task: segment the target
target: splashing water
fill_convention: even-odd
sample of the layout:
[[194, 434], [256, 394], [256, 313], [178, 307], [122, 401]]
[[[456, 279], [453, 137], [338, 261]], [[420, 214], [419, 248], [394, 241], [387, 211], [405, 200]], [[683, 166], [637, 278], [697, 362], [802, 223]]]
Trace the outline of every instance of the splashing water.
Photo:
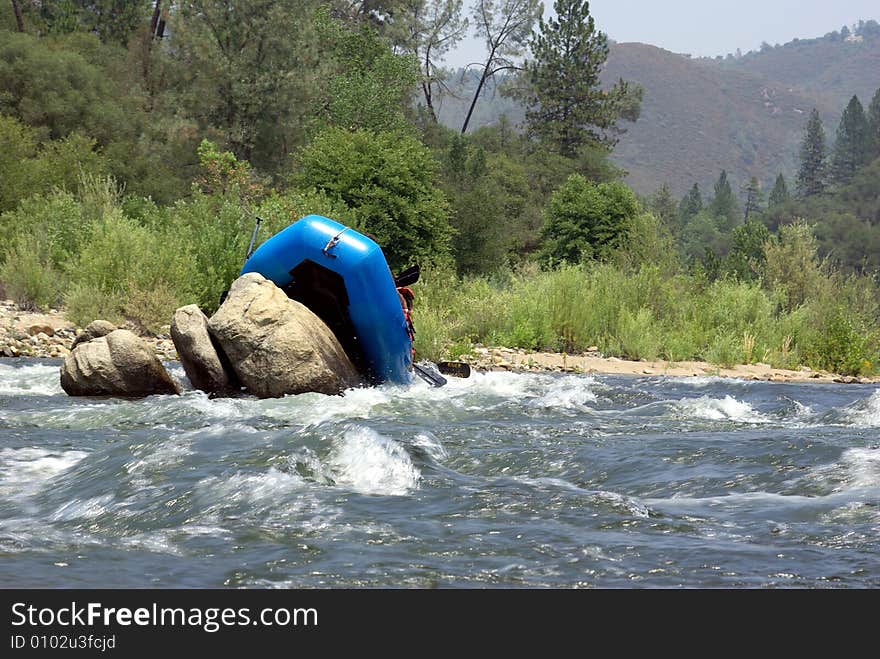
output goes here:
[[[872, 386], [743, 382], [711, 377], [687, 378], [479, 373], [436, 390], [422, 383], [350, 390], [342, 398], [310, 394], [279, 399], [212, 399], [190, 388], [177, 364], [171, 370], [186, 386], [183, 395], [130, 400], [67, 398], [58, 385], [58, 361], [1, 360], [0, 373], [0, 584], [16, 587], [409, 587], [442, 586], [877, 587], [880, 583], [880, 437], [880, 393]], [[103, 566], [118, 565], [112, 576]]]

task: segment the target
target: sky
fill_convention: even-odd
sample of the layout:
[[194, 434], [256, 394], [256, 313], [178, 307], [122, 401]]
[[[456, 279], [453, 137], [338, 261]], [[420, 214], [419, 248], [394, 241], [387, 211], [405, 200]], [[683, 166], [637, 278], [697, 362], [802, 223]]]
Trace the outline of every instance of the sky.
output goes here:
[[[880, 0], [591, 0], [590, 11], [598, 28], [615, 41], [648, 43], [678, 53], [688, 53], [694, 56], [713, 56], [759, 49], [764, 40], [771, 45], [786, 43], [795, 38], [807, 39], [820, 36], [846, 25], [850, 27], [859, 20], [880, 20]], [[478, 40], [469, 37], [458, 45], [456, 51], [446, 56], [446, 66], [457, 67], [482, 60], [485, 49]], [[552, 0], [544, 0], [546, 17], [552, 9]], [[475, 0], [465, 0], [466, 5], [473, 5]]]

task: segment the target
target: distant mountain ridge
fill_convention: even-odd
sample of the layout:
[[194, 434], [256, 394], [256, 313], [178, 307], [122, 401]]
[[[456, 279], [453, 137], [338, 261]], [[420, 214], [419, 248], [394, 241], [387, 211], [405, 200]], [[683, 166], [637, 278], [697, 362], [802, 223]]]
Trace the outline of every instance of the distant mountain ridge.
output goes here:
[[[736, 189], [755, 175], [768, 189], [781, 171], [792, 185], [804, 126], [810, 110], [815, 106], [822, 116], [829, 148], [833, 142], [840, 114], [853, 94], [858, 95], [865, 108], [880, 85], [880, 26], [874, 21], [862, 22], [853, 33], [833, 32], [819, 39], [797, 40], [776, 48], [768, 45], [740, 57], [694, 58], [642, 43], [613, 43], [602, 77], [609, 85], [620, 78], [641, 84], [645, 90], [641, 116], [635, 124], [622, 124], [628, 129], [613, 152], [613, 160], [629, 173], [626, 180], [639, 193], [649, 194], [666, 182], [679, 198], [697, 181], [705, 197], [711, 196], [712, 186], [724, 168]], [[481, 99], [472, 126], [495, 122], [502, 113], [515, 123], [522, 121], [523, 111], [510, 100], [498, 96]], [[446, 98], [439, 114], [442, 122], [458, 128], [465, 100]]]

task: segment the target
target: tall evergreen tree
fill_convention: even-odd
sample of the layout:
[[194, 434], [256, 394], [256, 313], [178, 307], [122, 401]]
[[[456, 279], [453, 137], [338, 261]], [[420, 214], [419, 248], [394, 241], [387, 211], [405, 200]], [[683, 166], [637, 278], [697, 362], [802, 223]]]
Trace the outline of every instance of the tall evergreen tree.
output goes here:
[[691, 218], [699, 213], [703, 208], [703, 203], [702, 196], [697, 183], [694, 183], [691, 189], [682, 199], [679, 206], [679, 214], [683, 225]]
[[818, 112], [815, 108], [810, 113], [800, 151], [800, 164], [797, 176], [797, 190], [800, 197], [809, 197], [823, 193], [826, 186], [826, 145], [824, 128]]
[[601, 89], [600, 75], [609, 53], [607, 36], [596, 28], [587, 0], [554, 0], [554, 15], [546, 21], [539, 16], [537, 31], [529, 42], [533, 59], [527, 64], [527, 89], [523, 94], [526, 106], [526, 120], [531, 132], [558, 153], [566, 157], [574, 157], [585, 144], [613, 146], [622, 130], [616, 125], [621, 117], [632, 119], [637, 118], [642, 88], [632, 86], [621, 79], [611, 88]]
[[714, 186], [714, 196], [709, 205], [709, 210], [712, 215], [718, 221], [719, 227], [723, 230], [732, 230], [738, 222], [738, 218], [739, 214], [736, 200], [731, 188], [727, 175], [726, 170], [723, 170]]
[[760, 184], [756, 176], [752, 176], [749, 181], [743, 189], [746, 198], [744, 210], [744, 220], [747, 221], [761, 211], [764, 199]]
[[837, 130], [830, 171], [832, 182], [838, 185], [843, 185], [849, 183], [855, 173], [864, 163], [867, 157], [868, 124], [863, 107], [855, 94], [850, 100], [843, 113]]
[[790, 197], [785, 179], [782, 173], [779, 173], [777, 177], [773, 188], [768, 199], [768, 206], [773, 207], [784, 203], [788, 201]]
[[648, 203], [649, 209], [660, 222], [669, 230], [677, 233], [679, 228], [679, 211], [668, 184], [664, 183], [651, 197]]
[[867, 154], [866, 159], [869, 163], [880, 156], [880, 87], [874, 94], [868, 108], [867, 113], [868, 136], [866, 141], [867, 145]]

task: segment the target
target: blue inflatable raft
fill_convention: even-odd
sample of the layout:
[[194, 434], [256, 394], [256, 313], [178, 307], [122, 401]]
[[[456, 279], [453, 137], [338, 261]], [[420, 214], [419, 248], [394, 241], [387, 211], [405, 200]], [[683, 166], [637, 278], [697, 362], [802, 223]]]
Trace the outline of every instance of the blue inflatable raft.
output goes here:
[[256, 272], [271, 280], [292, 298], [304, 304], [325, 322], [334, 333], [356, 367], [374, 383], [387, 382], [405, 384], [411, 382], [412, 342], [395, 282], [384, 255], [378, 244], [356, 231], [323, 216], [309, 215], [289, 226], [263, 243], [246, 261], [241, 273]]

